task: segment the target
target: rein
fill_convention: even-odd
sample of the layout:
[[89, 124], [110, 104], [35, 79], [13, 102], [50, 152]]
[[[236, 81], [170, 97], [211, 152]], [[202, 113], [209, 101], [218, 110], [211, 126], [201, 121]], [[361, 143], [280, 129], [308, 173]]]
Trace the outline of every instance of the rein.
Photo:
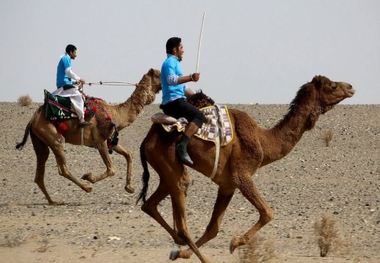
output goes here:
[[115, 86], [137, 86], [137, 84], [128, 82], [116, 81], [100, 81], [96, 82], [92, 82], [86, 83], [85, 84], [90, 86], [94, 85], [98, 85]]

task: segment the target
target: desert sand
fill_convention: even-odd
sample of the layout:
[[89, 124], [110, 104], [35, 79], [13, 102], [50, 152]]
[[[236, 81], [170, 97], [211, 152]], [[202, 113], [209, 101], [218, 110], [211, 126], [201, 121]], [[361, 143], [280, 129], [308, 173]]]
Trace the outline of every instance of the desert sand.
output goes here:
[[[257, 210], [237, 191], [226, 213], [218, 236], [200, 249], [210, 261], [227, 263], [250, 262], [339, 263], [380, 262], [380, 105], [339, 105], [320, 118], [313, 130], [306, 133], [290, 154], [281, 160], [261, 169], [252, 177], [262, 194], [274, 210], [274, 219], [258, 233], [256, 243], [237, 250], [231, 255], [229, 251], [229, 242], [233, 236], [241, 234], [254, 224], [258, 217]], [[92, 193], [86, 193], [66, 179], [58, 175], [55, 159], [52, 152], [47, 162], [45, 180], [47, 189], [55, 201], [65, 201], [63, 206], [49, 206], [42, 193], [34, 182], [35, 156], [30, 138], [22, 151], [15, 150], [15, 143], [21, 141], [27, 123], [39, 104], [22, 107], [16, 103], [1, 102], [0, 107], [1, 131], [0, 144], [2, 148], [0, 155], [0, 262], [8, 263], [19, 262], [132, 262], [160, 263], [169, 261], [169, 253], [174, 244], [168, 233], [135, 204], [137, 195], [141, 187], [141, 167], [139, 157], [139, 146], [151, 124], [150, 116], [159, 110], [157, 105], [147, 106], [132, 125], [121, 132], [119, 141], [133, 153], [133, 182], [137, 192], [131, 195], [124, 191], [126, 167], [124, 158], [114, 153], [112, 158], [118, 171], [116, 175], [94, 184]], [[218, 188], [206, 177], [189, 169], [192, 180], [187, 199], [188, 223], [193, 237], [199, 237], [203, 232], [209, 220]], [[66, 144], [65, 149], [71, 172], [79, 178], [87, 172], [102, 173], [105, 168], [100, 157], [95, 149]], [[288, 105], [228, 105], [248, 112], [262, 127], [272, 127], [287, 111]], [[321, 258], [314, 224], [324, 217], [334, 221], [332, 246], [326, 257]], [[160, 207], [161, 214], [171, 223], [171, 209], [170, 200], [166, 198]], [[152, 175], [148, 194], [155, 190], [158, 180], [156, 173], [150, 168]], [[176, 262], [200, 262], [193, 255], [189, 260], [180, 259]], [[326, 147], [325, 136], [329, 133], [333, 135], [330, 144]], [[243, 259], [247, 252], [251, 251], [250, 259]]]

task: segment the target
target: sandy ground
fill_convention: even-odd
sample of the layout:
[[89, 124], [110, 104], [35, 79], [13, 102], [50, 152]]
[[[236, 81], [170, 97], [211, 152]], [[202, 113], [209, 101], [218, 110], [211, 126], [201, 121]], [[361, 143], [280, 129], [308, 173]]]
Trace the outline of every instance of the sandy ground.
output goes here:
[[[339, 263], [380, 262], [380, 109], [380, 105], [341, 105], [322, 116], [313, 130], [306, 133], [292, 152], [283, 159], [263, 168], [253, 177], [262, 193], [274, 210], [274, 220], [259, 232], [256, 245], [236, 250], [232, 256], [229, 252], [229, 242], [233, 236], [241, 234], [254, 224], [258, 217], [256, 210], [237, 192], [228, 208], [218, 236], [200, 249], [213, 262], [237, 263], [242, 262], [289, 262], [300, 263], [335, 262]], [[86, 193], [58, 174], [54, 158], [51, 154], [47, 163], [45, 183], [54, 201], [65, 201], [65, 206], [49, 206], [34, 181], [35, 157], [30, 138], [23, 151], [15, 151], [15, 143], [21, 140], [28, 121], [38, 104], [22, 107], [16, 104], [2, 102], [0, 106], [1, 141], [0, 164], [0, 262], [141, 262], [154, 263], [169, 262], [169, 252], [174, 246], [168, 234], [135, 204], [137, 194], [127, 194], [124, 189], [126, 167], [124, 159], [114, 153], [112, 157], [118, 171], [115, 176], [95, 184], [91, 193]], [[188, 194], [188, 223], [194, 237], [200, 237], [208, 223], [218, 187], [201, 174], [191, 171], [192, 182]], [[133, 124], [121, 132], [120, 142], [132, 151], [134, 159], [133, 169], [134, 175], [133, 184], [139, 192], [141, 185], [141, 171], [138, 152], [139, 145], [150, 126], [150, 116], [158, 110], [157, 104], [147, 107]], [[65, 145], [70, 171], [78, 178], [86, 172], [102, 173], [105, 169], [100, 157], [95, 149]], [[287, 105], [229, 105], [247, 112], [265, 127], [271, 127], [287, 112]], [[320, 257], [314, 226], [324, 215], [336, 222], [334, 228], [337, 234], [330, 252], [325, 258]], [[161, 214], [171, 222], [171, 211], [170, 200], [166, 198], [160, 207]], [[157, 175], [152, 171], [149, 194], [157, 187]], [[333, 135], [330, 145], [326, 147], [323, 137], [329, 130]], [[256, 255], [249, 260], [244, 260], [245, 251], [250, 251]], [[194, 255], [188, 260], [181, 259], [176, 262], [200, 262]]]

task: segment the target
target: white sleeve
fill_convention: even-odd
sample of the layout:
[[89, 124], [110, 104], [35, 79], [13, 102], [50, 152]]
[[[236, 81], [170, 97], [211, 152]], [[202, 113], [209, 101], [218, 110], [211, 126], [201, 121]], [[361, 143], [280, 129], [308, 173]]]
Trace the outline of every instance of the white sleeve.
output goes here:
[[167, 81], [168, 85], [177, 85], [178, 83], [178, 78], [180, 78], [176, 75], [168, 75], [167, 77]]
[[65, 74], [69, 77], [76, 80], [77, 81], [81, 80], [80, 79], [80, 77], [72, 71], [71, 67], [68, 67], [67, 69], [66, 67]]

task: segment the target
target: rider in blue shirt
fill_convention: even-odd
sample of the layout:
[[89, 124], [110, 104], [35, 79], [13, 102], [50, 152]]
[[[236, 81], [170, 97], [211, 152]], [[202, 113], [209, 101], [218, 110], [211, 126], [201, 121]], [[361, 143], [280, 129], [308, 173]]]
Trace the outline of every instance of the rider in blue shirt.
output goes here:
[[85, 121], [84, 116], [84, 103], [83, 99], [82, 94], [75, 85], [76, 84], [82, 85], [86, 82], [73, 72], [72, 67], [71, 60], [74, 60], [77, 56], [77, 49], [74, 45], [68, 44], [65, 50], [66, 52], [60, 59], [57, 66], [56, 81], [57, 90], [52, 94], [70, 98], [72, 108], [74, 109], [78, 117], [79, 121], [79, 127], [83, 128], [84, 127], [90, 125], [90, 123]]
[[162, 100], [161, 109], [168, 115], [176, 118], [185, 117], [189, 123], [188, 123], [181, 139], [176, 145], [176, 152], [181, 162], [188, 165], [194, 164], [187, 152], [187, 145], [191, 138], [202, 125], [205, 121], [204, 115], [194, 106], [187, 102], [186, 97], [195, 93], [183, 84], [192, 81], [197, 82], [200, 77], [200, 73], [194, 73], [184, 76], [180, 62], [183, 57], [184, 49], [180, 38], [176, 37], [171, 37], [166, 44], [167, 59], [162, 63], [161, 74]]
[[163, 97], [162, 98], [162, 104], [164, 105], [170, 102], [180, 98], [186, 98], [185, 91], [186, 87], [184, 83], [178, 84], [178, 78], [183, 75], [183, 71], [180, 63], [180, 59], [174, 55], [168, 54], [167, 58], [164, 62], [161, 69], [161, 73], [162, 93]]

